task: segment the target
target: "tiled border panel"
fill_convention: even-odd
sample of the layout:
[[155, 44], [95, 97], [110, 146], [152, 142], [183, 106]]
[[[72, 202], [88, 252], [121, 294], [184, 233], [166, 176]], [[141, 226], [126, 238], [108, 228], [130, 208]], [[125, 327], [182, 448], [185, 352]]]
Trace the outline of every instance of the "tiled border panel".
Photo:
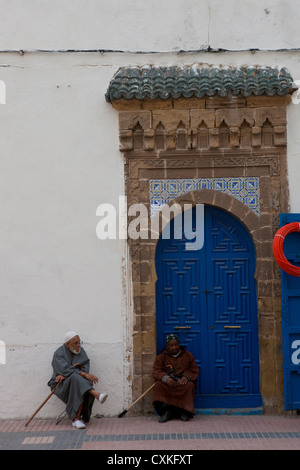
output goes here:
[[230, 195], [249, 207], [258, 217], [260, 214], [260, 185], [259, 178], [255, 177], [235, 177], [231, 178], [219, 178], [175, 179], [159, 179], [149, 180], [149, 191], [151, 218], [163, 204], [167, 204], [176, 198], [191, 191], [199, 190], [203, 189], [214, 190]]

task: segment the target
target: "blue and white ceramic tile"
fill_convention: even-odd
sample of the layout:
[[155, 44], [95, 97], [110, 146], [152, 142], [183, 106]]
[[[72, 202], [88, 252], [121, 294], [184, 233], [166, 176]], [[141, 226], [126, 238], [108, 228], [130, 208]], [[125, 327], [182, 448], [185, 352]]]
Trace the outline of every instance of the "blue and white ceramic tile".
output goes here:
[[258, 216], [260, 215], [260, 182], [258, 177], [235, 177], [231, 178], [208, 178], [186, 179], [154, 179], [149, 181], [151, 216], [156, 213], [162, 205], [168, 203], [179, 196], [191, 191], [202, 189], [210, 189], [226, 193], [237, 199], [246, 205]]

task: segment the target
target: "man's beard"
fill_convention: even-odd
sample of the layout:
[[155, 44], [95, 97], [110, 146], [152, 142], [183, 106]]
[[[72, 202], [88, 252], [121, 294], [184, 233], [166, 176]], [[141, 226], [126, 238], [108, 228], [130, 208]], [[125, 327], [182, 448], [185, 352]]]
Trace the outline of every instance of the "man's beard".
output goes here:
[[78, 351], [74, 350], [76, 349], [70, 346], [70, 350], [73, 354], [78, 355], [80, 353], [81, 349], [80, 347]]

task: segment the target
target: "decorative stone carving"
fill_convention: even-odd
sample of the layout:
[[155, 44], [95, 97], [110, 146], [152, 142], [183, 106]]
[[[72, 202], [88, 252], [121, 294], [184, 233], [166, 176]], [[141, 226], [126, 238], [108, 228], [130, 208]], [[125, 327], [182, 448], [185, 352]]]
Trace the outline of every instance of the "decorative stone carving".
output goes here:
[[[146, 111], [126, 111], [122, 110], [119, 114], [119, 125], [120, 147], [123, 152], [139, 149], [147, 151], [160, 150], [172, 150], [232, 148], [269, 147], [286, 145], [286, 114], [284, 106], [273, 107], [275, 106], [266, 107], [264, 99], [264, 106], [253, 108], [218, 108], [214, 109], [196, 108], [178, 110], [173, 108], [159, 110], [155, 101], [155, 109]], [[131, 141], [132, 137], [129, 131], [138, 131], [139, 137]], [[215, 105], [219, 106], [220, 97]], [[210, 98], [210, 107], [214, 99]], [[195, 106], [195, 99], [190, 104]], [[269, 98], [270, 104], [272, 104], [272, 98]], [[282, 100], [286, 100], [285, 96]]]

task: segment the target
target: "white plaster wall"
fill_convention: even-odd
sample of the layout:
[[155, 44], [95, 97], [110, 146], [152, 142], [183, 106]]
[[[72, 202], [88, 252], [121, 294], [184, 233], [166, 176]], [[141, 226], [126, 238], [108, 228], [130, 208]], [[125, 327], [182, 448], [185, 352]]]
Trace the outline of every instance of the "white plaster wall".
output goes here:
[[209, 10], [209, 43], [213, 49], [220, 48], [231, 50], [245, 50], [249, 49], [272, 50], [299, 48], [299, 27], [300, 15], [299, 2], [296, 0], [244, 0], [241, 2], [234, 0], [229, 1], [215, 0], [208, 0]]
[[[200, 49], [208, 45], [236, 50], [251, 48], [296, 48], [299, 42], [297, 2], [272, 1], [225, 2], [219, 0], [199, 1], [174, 0], [142, 2], [126, 1], [62, 1], [1, 0], [0, 50], [29, 50], [25, 54], [0, 52], [0, 80], [4, 80], [7, 88], [6, 105], [0, 105], [1, 166], [0, 179], [0, 338], [6, 345], [6, 365], [0, 364], [0, 418], [24, 418], [29, 416], [50, 392], [46, 384], [51, 375], [51, 360], [53, 352], [61, 343], [65, 332], [71, 328], [78, 331], [92, 360], [92, 372], [100, 377], [102, 386], [111, 395], [104, 406], [95, 404], [94, 412], [114, 416], [130, 403], [130, 366], [132, 319], [130, 301], [130, 286], [123, 283], [125, 248], [120, 240], [100, 241], [96, 235], [96, 209], [100, 203], [109, 202], [117, 207], [119, 195], [123, 194], [123, 163], [118, 148], [118, 114], [103, 98], [110, 80], [120, 66], [153, 64], [162, 65], [190, 65], [197, 63], [220, 65], [263, 65], [287, 67], [295, 79], [300, 79], [300, 57], [298, 51], [269, 52], [179, 53], [175, 51]], [[288, 163], [292, 212], [300, 212], [299, 177], [300, 173], [299, 144], [300, 104], [291, 104], [288, 108]], [[144, 54], [124, 53], [49, 52], [54, 49], [88, 49], [143, 50]], [[57, 416], [64, 407], [55, 397], [39, 413], [40, 417]]]
[[152, 0], [145, 1], [129, 0], [112, 0], [108, 2], [101, 0], [25, 0], [0, 0], [0, 38], [1, 50], [52, 49], [101, 49], [129, 51], [157, 52], [187, 50], [199, 50], [207, 47], [238, 50], [245, 49], [282, 49], [299, 47], [299, 5], [297, 0], [220, 0]]
[[[0, 322], [1, 340], [5, 342], [7, 350], [6, 365], [1, 366], [0, 392], [1, 416], [25, 416], [45, 393], [45, 383], [51, 375], [49, 367], [54, 349], [63, 341], [64, 333], [71, 329], [77, 330], [83, 341], [92, 344], [91, 354], [98, 358], [93, 365], [94, 374], [104, 378], [101, 387], [118, 396], [118, 400], [109, 400], [105, 408], [106, 413], [116, 412], [116, 406], [123, 398], [123, 343], [121, 266], [122, 260], [122, 242], [118, 240], [100, 241], [96, 236], [96, 210], [99, 204], [109, 202], [118, 207], [118, 199], [121, 189], [121, 159], [118, 149], [118, 129], [116, 112], [103, 99], [111, 73], [110, 69], [85, 66], [79, 56], [75, 63], [72, 56], [37, 56], [12, 57], [6, 57], [8, 66], [2, 68], [2, 79], [7, 83], [7, 103], [0, 108], [0, 131], [2, 144], [0, 181], [1, 201], [0, 257], [1, 311]], [[11, 390], [20, 395], [21, 399], [11, 401]]]
[[[207, 45], [208, 15], [207, 0], [163, 0], [138, 1], [134, 0], [112, 0], [108, 2], [101, 0], [70, 0], [66, 1], [56, 0], [26, 0], [26, 8], [23, 0], [1, 0], [0, 4], [2, 13], [0, 20], [0, 39], [1, 49], [103, 49], [127, 51], [164, 51], [197, 48]], [[32, 15], [34, 11], [34, 22]]]

